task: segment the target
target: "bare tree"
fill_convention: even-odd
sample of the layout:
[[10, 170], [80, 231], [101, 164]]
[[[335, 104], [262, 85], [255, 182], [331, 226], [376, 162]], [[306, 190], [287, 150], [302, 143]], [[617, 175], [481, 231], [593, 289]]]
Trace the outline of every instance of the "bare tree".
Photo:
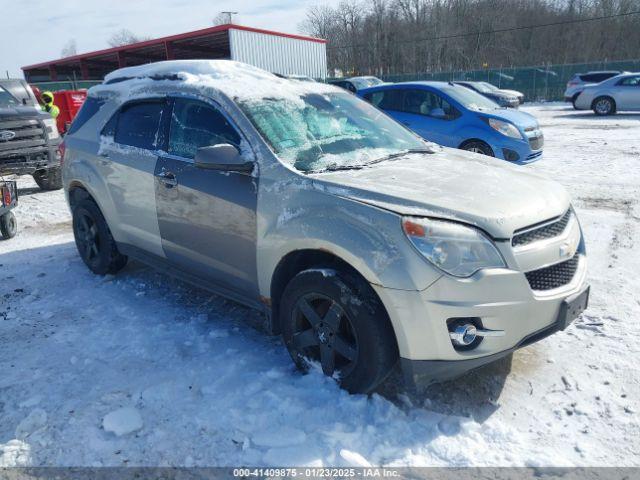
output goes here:
[[115, 33], [109, 38], [108, 43], [111, 47], [116, 47], [140, 42], [150, 40], [150, 37], [139, 36], [127, 29], [123, 28]]
[[68, 57], [73, 56], [77, 54], [77, 44], [75, 39], [70, 39], [65, 45], [62, 49], [60, 53], [61, 57]]
[[[343, 0], [336, 6], [318, 6], [309, 8], [305, 20], [298, 26], [304, 33], [328, 39], [327, 52], [329, 69], [347, 74], [414, 75], [419, 73], [496, 68], [557, 63], [599, 62], [605, 60], [623, 60], [637, 58], [640, 41], [640, 14], [625, 15], [640, 10], [640, 0]], [[613, 15], [623, 16], [593, 20], [598, 18]]]

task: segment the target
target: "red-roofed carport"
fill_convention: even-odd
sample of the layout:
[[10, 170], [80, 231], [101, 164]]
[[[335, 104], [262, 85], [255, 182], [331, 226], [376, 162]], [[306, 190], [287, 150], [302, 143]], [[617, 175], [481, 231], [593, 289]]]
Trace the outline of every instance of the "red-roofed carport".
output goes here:
[[42, 82], [68, 80], [102, 80], [106, 74], [121, 67], [139, 65], [158, 61], [176, 59], [231, 59], [250, 64], [275, 73], [305, 75], [314, 78], [326, 78], [326, 40], [298, 35], [294, 35], [232, 24], [227, 24], [190, 32], [82, 54], [22, 67], [26, 80], [30, 82]]

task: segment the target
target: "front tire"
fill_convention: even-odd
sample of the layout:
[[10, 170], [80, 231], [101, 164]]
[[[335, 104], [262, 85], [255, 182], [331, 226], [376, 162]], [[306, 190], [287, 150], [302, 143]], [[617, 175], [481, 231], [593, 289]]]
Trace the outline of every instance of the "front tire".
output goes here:
[[398, 360], [398, 351], [392, 326], [382, 304], [366, 281], [355, 276], [335, 269], [310, 269], [297, 274], [286, 287], [281, 300], [280, 317], [285, 344], [296, 366], [303, 371], [307, 371], [311, 361], [319, 362], [324, 374], [333, 377], [337, 375], [341, 387], [352, 393], [370, 393], [385, 380]]
[[9, 211], [0, 217], [0, 232], [3, 239], [7, 240], [14, 237], [17, 233], [17, 221], [13, 212]]
[[62, 176], [61, 167], [58, 166], [42, 170], [39, 170], [33, 173], [33, 177], [37, 184], [42, 190], [49, 191], [54, 190], [58, 190], [62, 188]]
[[84, 199], [73, 210], [73, 230], [77, 249], [83, 261], [92, 272], [99, 275], [115, 274], [127, 264], [127, 257], [120, 254], [106, 222], [97, 205], [91, 199]]
[[602, 96], [603, 97], [598, 97], [593, 101], [592, 108], [595, 114], [599, 116], [607, 116], [616, 113], [616, 105], [614, 100], [610, 97]]
[[460, 149], [489, 156], [496, 157], [491, 147], [486, 143], [482, 141], [478, 140], [472, 140], [464, 143], [460, 148]]

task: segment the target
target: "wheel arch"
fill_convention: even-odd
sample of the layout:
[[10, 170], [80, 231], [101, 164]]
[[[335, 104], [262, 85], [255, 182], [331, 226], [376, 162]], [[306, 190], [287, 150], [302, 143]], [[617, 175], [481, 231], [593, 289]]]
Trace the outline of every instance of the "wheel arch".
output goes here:
[[397, 334], [385, 305], [377, 293], [369, 284], [364, 275], [349, 263], [339, 256], [325, 249], [302, 249], [292, 251], [283, 257], [277, 265], [273, 273], [270, 287], [271, 303], [271, 328], [273, 334], [280, 334], [282, 330], [279, 309], [282, 295], [288, 283], [300, 272], [314, 268], [334, 268], [354, 277], [358, 281], [362, 282], [370, 288], [370, 292], [378, 300], [391, 327], [394, 332], [394, 342], [398, 348]]
[[617, 103], [615, 99], [612, 95], [606, 93], [604, 94], [596, 95], [592, 101], [591, 104], [591, 110], [595, 109], [595, 105], [597, 101], [604, 98], [608, 99], [612, 102], [613, 108], [611, 113], [612, 113], [616, 112], [617, 108]]

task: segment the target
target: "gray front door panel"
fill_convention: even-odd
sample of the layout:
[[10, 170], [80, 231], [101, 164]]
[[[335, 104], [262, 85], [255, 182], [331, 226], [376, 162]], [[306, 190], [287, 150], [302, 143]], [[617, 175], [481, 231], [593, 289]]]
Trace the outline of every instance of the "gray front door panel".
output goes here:
[[257, 180], [249, 175], [196, 168], [191, 162], [169, 157], [160, 157], [156, 167], [156, 182], [157, 214], [163, 250], [169, 262], [184, 270], [245, 296], [253, 298], [258, 298], [256, 262], [256, 230]]

